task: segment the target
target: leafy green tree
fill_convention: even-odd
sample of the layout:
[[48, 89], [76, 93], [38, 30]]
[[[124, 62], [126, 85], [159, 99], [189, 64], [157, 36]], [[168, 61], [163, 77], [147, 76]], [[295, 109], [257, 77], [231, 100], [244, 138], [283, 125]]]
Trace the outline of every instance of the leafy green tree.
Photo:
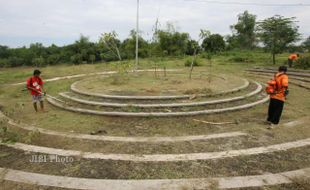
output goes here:
[[[25, 65], [23, 66], [33, 66], [33, 62], [31, 61], [35, 58], [35, 54], [29, 49], [31, 48], [22, 47], [21, 48], [17, 48], [12, 50], [12, 57], [19, 58], [17, 59], [11, 59], [13, 60], [12, 64], [13, 67]], [[19, 63], [18, 64], [18, 65], [15, 64]]]
[[256, 15], [251, 14], [247, 11], [242, 12], [244, 13], [238, 15], [238, 20], [237, 24], [230, 26], [233, 32], [233, 35], [231, 40], [236, 40], [234, 41], [233, 41], [235, 46], [239, 46], [242, 49], [251, 49], [255, 47], [256, 38], [255, 31], [256, 19]]
[[83, 60], [82, 57], [82, 55], [80, 54], [76, 54], [72, 56], [71, 57], [70, 59], [72, 63], [77, 64], [81, 64]]
[[161, 30], [158, 31], [159, 42], [159, 46], [162, 51], [163, 54], [166, 55], [172, 55], [177, 56], [184, 55], [186, 52], [187, 48], [187, 44], [189, 41], [189, 34], [187, 33], [173, 32]]
[[96, 56], [94, 54], [90, 54], [92, 55], [89, 55], [89, 61], [93, 64], [96, 59]]
[[164, 29], [158, 29], [157, 27], [153, 36], [153, 42], [151, 46], [152, 50], [151, 49], [152, 55], [159, 54], [160, 52], [161, 56], [167, 55], [172, 56], [176, 56], [185, 55], [187, 48], [187, 44], [190, 40], [189, 35], [188, 33], [182, 33], [178, 32], [173, 24], [168, 22], [166, 28]]
[[0, 68], [6, 67], [10, 67], [10, 64], [8, 59], [6, 58], [3, 59], [2, 57], [0, 60]]
[[50, 54], [52, 55], [48, 55], [48, 57], [46, 59], [46, 63], [50, 65], [55, 65], [61, 62], [61, 59], [60, 54]]
[[[88, 37], [81, 35], [79, 40], [74, 43], [72, 48], [73, 48], [74, 53], [78, 55], [78, 56], [76, 56], [77, 59], [72, 59], [75, 60], [80, 60], [79, 59], [80, 56], [82, 62], [89, 62], [90, 59], [89, 58], [90, 55], [95, 54], [95, 47], [94, 43], [90, 42]], [[76, 61], [74, 62], [77, 63]]]
[[309, 53], [310, 51], [310, 35], [302, 44], [302, 45], [306, 51], [307, 50]]
[[282, 16], [278, 15], [274, 16], [266, 19], [258, 23], [258, 34], [261, 41], [264, 45], [266, 50], [271, 52], [273, 59], [273, 64], [275, 64], [275, 58], [276, 54], [282, 53], [283, 51], [287, 49], [289, 45], [299, 40], [300, 35], [298, 32], [298, 26], [296, 26], [296, 24], [295, 17], [286, 18]]
[[240, 49], [240, 47], [237, 37], [234, 35], [227, 35], [226, 37], [225, 35], [225, 40], [227, 45], [226, 46], [226, 50]]
[[35, 58], [32, 60], [34, 66], [35, 65], [37, 67], [41, 67], [45, 65], [45, 61], [43, 57], [39, 57]]
[[100, 38], [99, 40], [99, 44], [100, 44], [110, 51], [109, 52], [115, 56], [121, 61], [122, 59], [120, 52], [120, 47], [121, 43], [119, 39], [117, 39], [118, 36], [116, 32], [114, 31], [113, 31], [109, 33], [103, 33]]
[[10, 55], [10, 51], [8, 47], [6, 46], [4, 46], [0, 45], [0, 59], [8, 58]]
[[24, 64], [24, 60], [22, 58], [14, 56], [10, 57], [9, 56], [8, 63], [11, 67], [16, 67], [25, 65]]
[[[123, 51], [122, 56], [128, 59], [132, 59], [135, 57], [136, 41], [136, 32], [135, 30], [131, 30], [129, 38], [125, 39], [122, 43], [121, 47], [122, 53]], [[140, 57], [144, 58], [148, 56], [149, 52], [149, 46], [148, 42], [141, 37], [141, 35], [139, 35], [139, 39], [138, 40], [139, 44], [139, 48], [138, 52], [139, 56]]]
[[223, 36], [222, 36], [219, 34], [212, 34], [210, 35], [209, 35], [203, 40], [202, 45], [201, 45], [204, 50], [204, 51], [212, 53], [216, 53], [224, 50], [225, 48], [225, 42]]
[[189, 55], [194, 55], [195, 53], [199, 53], [199, 45], [197, 41], [195, 40], [189, 40], [187, 44], [186, 54]]
[[[197, 55], [199, 48], [199, 46], [195, 46], [194, 45], [194, 50], [192, 58], [191, 65], [190, 65], [191, 67], [189, 75], [189, 79], [191, 79], [192, 75], [192, 72], [194, 68], [196, 62], [196, 65], [198, 65], [197, 61], [196, 58], [197, 60]], [[211, 32], [207, 30], [202, 29], [200, 30], [199, 39], [197, 43], [199, 45], [200, 41], [208, 36], [210, 36]]]
[[48, 47], [45, 49], [46, 53], [46, 55], [45, 60], [46, 64], [53, 65], [60, 63], [62, 61], [61, 56], [61, 50], [62, 52], [64, 48], [59, 47], [54, 44], [52, 44], [52, 45]]
[[32, 43], [34, 44], [30, 44], [29, 50], [30, 54], [34, 55], [33, 56], [33, 58], [42, 57], [46, 55], [45, 48], [42, 43]]

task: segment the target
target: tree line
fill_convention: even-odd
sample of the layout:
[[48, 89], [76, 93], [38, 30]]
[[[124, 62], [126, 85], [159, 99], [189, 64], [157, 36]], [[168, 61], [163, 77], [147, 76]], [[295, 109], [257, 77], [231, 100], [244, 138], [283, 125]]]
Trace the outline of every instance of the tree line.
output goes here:
[[[237, 16], [238, 20], [236, 24], [230, 26], [232, 34], [227, 36], [223, 36], [219, 34], [213, 34], [207, 30], [201, 30], [199, 41], [192, 39], [188, 33], [181, 32], [177, 31], [173, 25], [168, 23], [166, 29], [155, 29], [152, 40], [146, 40], [139, 36], [139, 56], [142, 58], [153, 57], [176, 56], [195, 55], [201, 53], [215, 54], [219, 52], [236, 49], [245, 50], [252, 50], [256, 48], [263, 48], [272, 54], [274, 64], [276, 55], [285, 51], [310, 51], [310, 36], [300, 45], [297, 46], [293, 44], [300, 40], [296, 18], [292, 17], [288, 18], [278, 15], [259, 21], [256, 20], [256, 15], [250, 14], [247, 10]], [[136, 31], [132, 30], [128, 38], [122, 41], [118, 37], [116, 32], [103, 33], [100, 37], [98, 42], [91, 42], [88, 37], [81, 35], [79, 39], [72, 44], [60, 47], [53, 44], [53, 45], [46, 47], [39, 43], [32, 44], [28, 47], [12, 48], [0, 45], [0, 67], [37, 66], [53, 65], [63, 63], [76, 64], [87, 63], [92, 64], [96, 62], [106, 62], [120, 60], [133, 59], [135, 56]]]

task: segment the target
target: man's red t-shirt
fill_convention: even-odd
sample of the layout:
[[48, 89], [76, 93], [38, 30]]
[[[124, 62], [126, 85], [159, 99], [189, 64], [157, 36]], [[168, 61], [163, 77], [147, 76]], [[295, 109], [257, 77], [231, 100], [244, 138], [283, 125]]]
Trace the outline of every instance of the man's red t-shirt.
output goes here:
[[35, 91], [36, 90], [31, 90], [31, 94], [37, 96], [41, 94], [38, 92], [42, 92], [42, 88], [43, 82], [41, 78], [36, 76], [34, 76], [30, 78], [27, 81], [27, 87], [29, 87], [37, 90]]

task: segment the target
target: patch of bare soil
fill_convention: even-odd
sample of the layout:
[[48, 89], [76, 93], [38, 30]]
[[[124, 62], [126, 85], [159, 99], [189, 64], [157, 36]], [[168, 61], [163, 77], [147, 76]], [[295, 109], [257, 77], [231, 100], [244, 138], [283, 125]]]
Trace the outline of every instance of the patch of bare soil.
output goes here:
[[55, 162], [33, 163], [29, 162], [33, 155], [37, 155], [37, 153], [25, 152], [2, 146], [0, 146], [2, 152], [6, 153], [0, 156], [0, 167], [5, 167], [7, 168], [53, 175], [59, 175], [75, 177], [95, 178], [106, 179], [165, 179], [188, 178], [220, 177], [225, 176], [235, 176], [258, 175], [269, 173], [276, 173], [294, 170], [307, 167], [310, 167], [310, 147], [298, 148], [287, 151], [249, 156], [242, 156], [235, 158], [230, 158], [202, 161], [176, 162], [141, 162], [119, 161], [87, 159], [80, 159], [74, 156], [73, 162], [61, 163]]
[[34, 184], [30, 184], [20, 183], [9, 181], [0, 181], [0, 189], [3, 190], [69, 190], [65, 188], [51, 187], [43, 186], [39, 186]]

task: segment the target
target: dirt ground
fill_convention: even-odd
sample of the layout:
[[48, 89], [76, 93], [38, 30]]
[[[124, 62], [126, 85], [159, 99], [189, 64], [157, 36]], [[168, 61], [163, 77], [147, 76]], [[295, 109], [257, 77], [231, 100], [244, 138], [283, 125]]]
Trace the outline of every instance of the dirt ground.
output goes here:
[[[153, 136], [171, 136], [204, 135], [236, 131], [247, 133], [247, 136], [229, 138], [183, 142], [160, 143], [156, 144], [150, 142], [142, 143], [107, 142], [87, 140], [82, 140], [59, 137], [26, 131], [9, 125], [4, 121], [0, 121], [0, 138], [8, 143], [21, 142], [41, 146], [85, 151], [90, 152], [140, 154], [174, 154], [224, 151], [250, 148], [282, 143], [308, 138], [310, 133], [310, 101], [309, 90], [290, 84], [290, 93], [286, 102], [281, 122], [279, 126], [272, 130], [266, 129], [265, 121], [268, 104], [262, 104], [246, 110], [221, 114], [196, 116], [195, 117], [159, 118], [150, 117], [144, 118], [132, 118], [106, 117], [74, 113], [62, 110], [45, 103], [47, 113], [34, 113], [31, 103], [31, 98], [27, 92], [23, 91], [24, 86], [11, 86], [1, 90], [0, 99], [0, 109], [8, 116], [18, 123], [56, 131], [87, 134], [100, 130], [106, 132], [101, 135], [118, 136], [142, 136], [146, 137]], [[244, 156], [214, 160], [179, 162], [154, 162], [150, 163], [122, 161], [83, 159], [75, 157], [73, 163], [29, 163], [29, 158], [36, 153], [17, 150], [0, 145], [0, 167], [5, 167], [13, 169], [52, 175], [106, 179], [169, 179], [214, 177], [256, 175], [289, 171], [310, 167], [310, 146], [288, 150], [252, 156]], [[217, 61], [212, 69], [213, 74], [232, 76], [239, 78], [246, 78], [265, 83], [267, 79], [249, 75], [241, 71], [250, 66], [246, 65], [230, 65], [222, 61]], [[71, 79], [54, 82], [46, 83], [46, 87], [51, 95], [57, 96], [58, 93], [68, 91], [71, 84], [80, 79]], [[296, 179], [293, 184], [258, 188], [244, 188], [252, 190], [260, 189], [269, 190], [307, 189], [309, 184], [301, 179]], [[63, 190], [60, 188], [53, 188], [0, 181], [2, 189], [40, 189]], [[151, 86], [141, 83], [134, 88], [134, 95], [142, 89], [146, 92], [162, 83], [157, 83]], [[253, 90], [253, 86], [243, 91], [228, 95], [209, 98], [214, 99], [232, 97], [247, 93]], [[210, 125], [195, 121], [193, 119], [215, 122], [224, 122], [231, 121], [235, 124], [227, 125]], [[237, 105], [255, 100], [257, 96], [246, 100], [222, 105], [224, 107]], [[283, 124], [300, 119], [304, 119], [302, 123], [295, 126], [287, 127]], [[208, 70], [205, 66], [195, 69], [196, 74]], [[182, 63], [178, 62], [170, 68], [179, 68]], [[241, 80], [236, 80], [235, 87], [242, 85]], [[53, 77], [52, 72], [47, 68], [47, 76]], [[101, 85], [111, 85], [111, 81], [107, 81]], [[72, 74], [82, 70], [82, 68], [77, 68]], [[17, 82], [10, 78], [5, 82]], [[172, 88], [170, 83], [164, 91]], [[183, 89], [184, 86], [177, 86], [176, 89]], [[160, 92], [149, 91], [152, 95]], [[127, 87], [121, 90], [128, 93]], [[226, 85], [217, 87], [222, 90]], [[94, 88], [98, 85], [94, 82]], [[198, 81], [197, 86], [202, 85]], [[97, 70], [91, 66], [90, 69]], [[217, 108], [212, 106], [207, 108]], [[141, 110], [131, 110], [135, 112]], [[202, 109], [206, 107], [198, 107]]]

